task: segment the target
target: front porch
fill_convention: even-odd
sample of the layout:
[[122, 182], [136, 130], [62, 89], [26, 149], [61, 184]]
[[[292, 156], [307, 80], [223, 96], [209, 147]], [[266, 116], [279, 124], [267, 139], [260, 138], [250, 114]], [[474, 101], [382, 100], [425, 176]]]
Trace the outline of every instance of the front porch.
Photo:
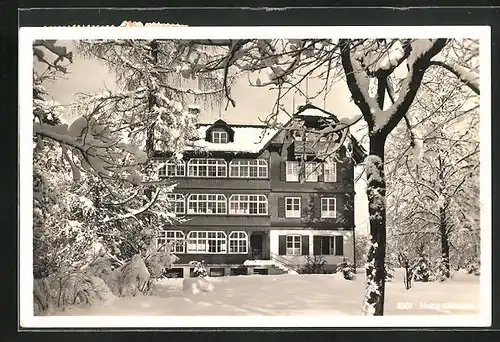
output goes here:
[[270, 237], [268, 231], [251, 231], [249, 237], [249, 260], [271, 260], [270, 245]]

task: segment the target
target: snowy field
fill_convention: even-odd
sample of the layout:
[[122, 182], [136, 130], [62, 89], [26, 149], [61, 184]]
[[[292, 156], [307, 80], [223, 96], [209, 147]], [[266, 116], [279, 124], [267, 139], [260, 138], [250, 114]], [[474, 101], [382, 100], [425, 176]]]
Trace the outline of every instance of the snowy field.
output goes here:
[[[224, 316], [247, 315], [304, 316], [323, 315], [360, 315], [364, 290], [364, 274], [358, 274], [356, 280], [350, 281], [345, 280], [339, 275], [274, 275], [264, 276], [258, 275], [211, 278], [215, 288], [214, 292], [202, 292], [196, 295], [182, 291], [182, 279], [164, 279], [155, 284], [153, 296], [142, 296], [127, 298], [120, 298], [108, 303], [101, 303], [85, 308], [74, 307], [56, 315], [115, 315], [148, 316], [161, 315], [176, 316], [191, 315]], [[479, 277], [460, 272], [454, 273], [453, 278], [443, 282], [415, 283], [409, 291], [404, 289], [402, 270], [396, 269], [394, 281], [386, 284], [386, 299], [385, 310], [387, 315], [446, 315], [475, 314], [479, 312]]]

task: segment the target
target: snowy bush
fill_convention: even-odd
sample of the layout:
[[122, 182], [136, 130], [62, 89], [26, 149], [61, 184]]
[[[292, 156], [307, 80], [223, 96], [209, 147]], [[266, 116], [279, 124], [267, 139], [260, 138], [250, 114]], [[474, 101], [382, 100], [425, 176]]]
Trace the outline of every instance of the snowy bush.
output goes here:
[[413, 278], [414, 281], [427, 282], [433, 280], [432, 268], [432, 264], [428, 257], [423, 253], [413, 264], [411, 267]]
[[322, 274], [326, 271], [324, 269], [327, 262], [326, 261], [322, 255], [314, 255], [313, 257], [309, 256], [306, 256], [306, 264], [301, 267], [298, 271], [299, 274]]
[[480, 260], [476, 258], [469, 260], [466, 264], [466, 269], [467, 273], [472, 274], [479, 276], [480, 274]]
[[197, 261], [193, 261], [189, 263], [195, 265], [193, 273], [194, 273], [194, 277], [190, 278], [183, 278], [183, 292], [187, 292], [191, 293], [195, 295], [201, 292], [210, 292], [214, 291], [214, 287], [213, 283], [209, 280], [208, 273], [205, 267], [203, 259], [201, 262]]
[[190, 293], [195, 295], [201, 292], [213, 292], [215, 288], [212, 282], [205, 278], [199, 277], [195, 277], [197, 278], [184, 278], [183, 281], [183, 292], [186, 293]]
[[190, 262], [190, 264], [194, 264], [194, 276], [200, 278], [204, 278], [208, 276], [208, 273], [205, 267], [203, 259], [201, 262], [196, 261], [192, 262]]
[[337, 273], [341, 273], [346, 280], [353, 280], [355, 277], [355, 269], [353, 265], [347, 263], [347, 262], [344, 257], [342, 262], [337, 265], [336, 271]]
[[112, 301], [115, 297], [112, 292], [102, 279], [79, 272], [72, 272], [57, 275], [42, 279], [34, 279], [34, 314], [38, 315], [43, 313], [52, 311], [55, 307], [64, 309], [74, 305], [89, 305], [94, 303], [99, 300], [104, 301]]
[[114, 282], [110, 288], [120, 296], [134, 296], [146, 290], [146, 286], [150, 278], [150, 274], [146, 266], [144, 261], [140, 255], [135, 255], [130, 261], [113, 271], [114, 277]]
[[145, 263], [148, 270], [150, 274], [150, 279], [156, 279], [160, 278], [164, 275], [166, 270], [172, 268], [172, 264], [176, 262], [179, 258], [167, 250], [162, 250], [158, 251], [154, 251], [146, 258]]

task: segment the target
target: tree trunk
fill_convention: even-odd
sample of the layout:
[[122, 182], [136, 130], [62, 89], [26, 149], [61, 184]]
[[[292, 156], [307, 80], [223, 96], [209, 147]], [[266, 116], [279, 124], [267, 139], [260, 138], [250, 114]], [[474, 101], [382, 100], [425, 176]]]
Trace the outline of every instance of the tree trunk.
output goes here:
[[385, 268], [386, 228], [386, 187], [384, 171], [384, 154], [385, 136], [373, 135], [370, 138], [370, 158], [369, 162], [373, 161], [373, 164], [366, 168], [366, 175], [368, 182], [367, 191], [369, 207], [369, 216], [371, 240], [371, 244], [368, 254], [366, 270], [367, 284], [365, 300], [363, 310], [365, 314], [376, 315], [383, 315], [384, 311], [385, 275]]
[[442, 261], [445, 267], [445, 274], [446, 278], [450, 278], [450, 261], [449, 256], [450, 258], [449, 252], [450, 248], [448, 235], [446, 223], [446, 215], [445, 208], [441, 207], [439, 211], [440, 215], [440, 227], [441, 249], [441, 253]]

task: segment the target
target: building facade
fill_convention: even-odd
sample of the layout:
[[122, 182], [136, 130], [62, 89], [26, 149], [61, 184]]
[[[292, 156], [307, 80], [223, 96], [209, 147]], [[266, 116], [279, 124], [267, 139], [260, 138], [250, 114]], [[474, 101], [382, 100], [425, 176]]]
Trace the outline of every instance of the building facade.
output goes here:
[[169, 196], [177, 215], [184, 218], [185, 222], [176, 226], [165, 227], [165, 236], [159, 239], [159, 243], [172, 243], [174, 253], [179, 258], [175, 269], [185, 278], [192, 269], [188, 262], [203, 260], [213, 275], [250, 273], [293, 272], [306, 263], [308, 256], [322, 255], [327, 263], [326, 267], [332, 269], [343, 259], [354, 261], [354, 166], [364, 158], [364, 152], [353, 137], [342, 133], [325, 133], [339, 120], [331, 114], [311, 105], [305, 105], [282, 128], [276, 129], [261, 125], [231, 125], [221, 120], [208, 124], [199, 125], [200, 140], [195, 142], [196, 147], [184, 152], [182, 161], [171, 162], [158, 153], [159, 177], [177, 182], [175, 192]]

